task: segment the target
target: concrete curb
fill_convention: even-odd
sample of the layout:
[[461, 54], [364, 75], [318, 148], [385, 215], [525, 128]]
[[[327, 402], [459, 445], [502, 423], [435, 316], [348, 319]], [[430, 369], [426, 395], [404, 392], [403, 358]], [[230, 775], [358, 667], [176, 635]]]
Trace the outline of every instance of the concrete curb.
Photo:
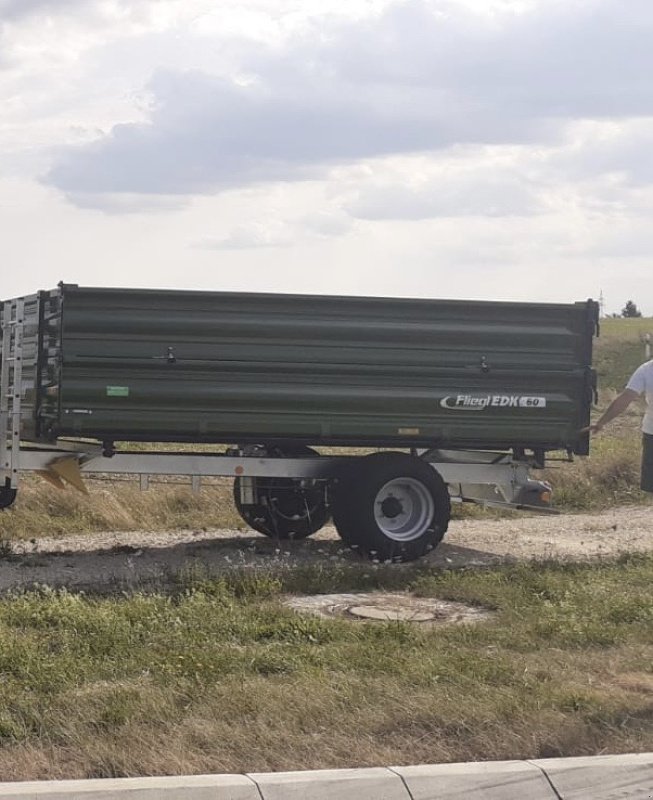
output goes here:
[[335, 797], [339, 800], [412, 800], [400, 776], [388, 768], [368, 768], [364, 769], [332, 770], [259, 774], [255, 773], [247, 775], [255, 781], [264, 800], [321, 800], [330, 800]]
[[223, 775], [13, 783], [0, 783], [0, 800], [162, 800], [462, 800], [467, 797], [482, 800], [653, 800], [653, 753], [526, 761], [486, 762], [379, 768]]
[[404, 779], [411, 800], [461, 800], [468, 797], [476, 797], [488, 800], [557, 800], [555, 793], [543, 771], [535, 765], [520, 761], [486, 762], [415, 766], [391, 769]]
[[624, 800], [628, 798], [634, 800], [653, 800], [653, 753], [640, 754], [535, 760], [530, 763], [542, 769], [562, 800], [584, 800], [588, 798], [595, 800]]
[[82, 780], [13, 783], [0, 783], [0, 799], [5, 800], [91, 800], [198, 800], [262, 800], [254, 781], [242, 775], [203, 775], [195, 776]]

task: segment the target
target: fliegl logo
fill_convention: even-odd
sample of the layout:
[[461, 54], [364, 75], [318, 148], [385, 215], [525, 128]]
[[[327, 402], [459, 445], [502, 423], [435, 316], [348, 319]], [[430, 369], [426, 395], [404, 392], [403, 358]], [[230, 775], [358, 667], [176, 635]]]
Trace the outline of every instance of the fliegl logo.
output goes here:
[[503, 394], [489, 395], [457, 394], [442, 398], [440, 402], [441, 407], [450, 410], [473, 411], [483, 411], [489, 408], [498, 408], [543, 409], [547, 406], [546, 397], [536, 396], [512, 395]]

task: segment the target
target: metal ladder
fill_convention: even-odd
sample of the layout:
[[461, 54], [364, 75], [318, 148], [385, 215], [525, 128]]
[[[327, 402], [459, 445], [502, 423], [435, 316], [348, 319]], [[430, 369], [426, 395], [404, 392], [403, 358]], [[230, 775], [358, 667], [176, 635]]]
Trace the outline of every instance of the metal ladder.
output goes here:
[[21, 427], [21, 406], [23, 375], [23, 348], [25, 303], [24, 297], [4, 302], [1, 330], [2, 334], [2, 342], [0, 366], [0, 489], [13, 490], [18, 488]]

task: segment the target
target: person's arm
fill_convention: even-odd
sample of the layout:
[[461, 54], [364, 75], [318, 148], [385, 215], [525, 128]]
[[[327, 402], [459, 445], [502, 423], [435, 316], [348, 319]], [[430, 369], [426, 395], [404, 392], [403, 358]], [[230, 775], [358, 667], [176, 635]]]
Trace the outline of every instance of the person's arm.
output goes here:
[[639, 397], [639, 393], [632, 388], [627, 388], [613, 400], [597, 422], [583, 429], [581, 432], [599, 433], [606, 424], [625, 411], [634, 400]]

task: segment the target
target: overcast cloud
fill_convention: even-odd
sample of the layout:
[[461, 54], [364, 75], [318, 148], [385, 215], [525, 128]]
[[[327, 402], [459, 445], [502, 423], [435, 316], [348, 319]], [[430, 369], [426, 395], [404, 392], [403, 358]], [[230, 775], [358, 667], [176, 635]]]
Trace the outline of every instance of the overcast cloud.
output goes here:
[[66, 15], [78, 11], [84, 11], [88, 13], [111, 13], [116, 11], [129, 14], [140, 7], [154, 4], [158, 2], [166, 2], [166, 0], [0, 0], [0, 22], [13, 22], [35, 15], [39, 15], [43, 18]]
[[653, 4], [640, 0], [277, 0], [45, 0], [0, 0], [0, 211], [4, 293], [21, 293], [65, 279], [83, 283], [384, 294], [571, 300], [606, 292], [609, 310], [621, 307], [629, 295], [653, 313], [653, 287], [649, 279], [650, 218], [653, 211]]
[[0, 20], [6, 21], [27, 16], [38, 11], [49, 13], [57, 12], [65, 8], [80, 4], [84, 0], [0, 0]]
[[64, 192], [205, 193], [261, 181], [298, 180], [322, 174], [330, 165], [393, 154], [433, 151], [461, 142], [482, 143], [548, 142], [563, 135], [565, 124], [584, 118], [624, 118], [648, 114], [653, 106], [653, 83], [648, 79], [653, 69], [653, 5], [645, 1], [547, 4], [531, 14], [509, 14], [486, 19], [447, 2], [408, 0], [365, 22], [322, 24], [280, 50], [244, 52], [239, 76], [212, 75], [199, 72], [160, 71], [149, 84], [153, 108], [146, 122], [117, 125], [98, 141], [61, 153], [46, 179]]

